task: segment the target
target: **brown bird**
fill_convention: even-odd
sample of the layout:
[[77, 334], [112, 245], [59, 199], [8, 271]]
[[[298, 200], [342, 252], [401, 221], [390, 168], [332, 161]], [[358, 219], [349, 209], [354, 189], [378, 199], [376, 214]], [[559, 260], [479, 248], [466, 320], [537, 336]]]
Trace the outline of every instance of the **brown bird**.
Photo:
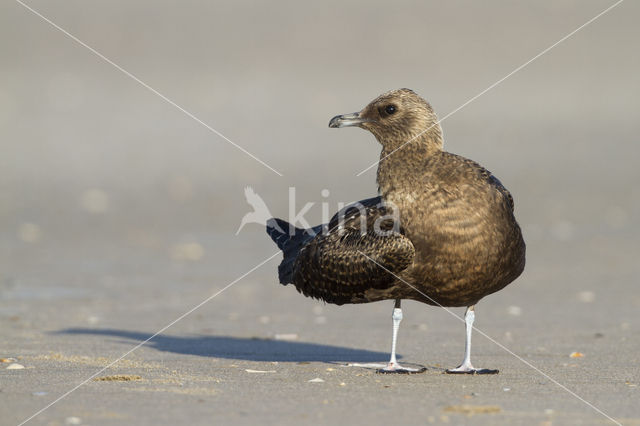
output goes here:
[[443, 151], [442, 131], [436, 115], [428, 103], [410, 89], [398, 89], [382, 94], [358, 113], [334, 116], [328, 126], [334, 128], [356, 126], [371, 132], [382, 146], [377, 175], [379, 196], [356, 203], [337, 213], [328, 224], [308, 229], [299, 229], [280, 219], [270, 219], [266, 230], [283, 251], [285, 257], [279, 267], [279, 278], [282, 285], [292, 283], [301, 294], [335, 304], [365, 303], [394, 298], [392, 348], [390, 361], [380, 372], [417, 372], [398, 364], [395, 353], [398, 328], [402, 318], [401, 299], [410, 299], [441, 307], [465, 306], [466, 340], [464, 360], [460, 366], [446, 372], [476, 374], [497, 373], [497, 370], [475, 369], [470, 360], [471, 336], [475, 305], [484, 297], [505, 287], [522, 273], [525, 263], [525, 244], [514, 214], [513, 197], [495, 176], [474, 161]]

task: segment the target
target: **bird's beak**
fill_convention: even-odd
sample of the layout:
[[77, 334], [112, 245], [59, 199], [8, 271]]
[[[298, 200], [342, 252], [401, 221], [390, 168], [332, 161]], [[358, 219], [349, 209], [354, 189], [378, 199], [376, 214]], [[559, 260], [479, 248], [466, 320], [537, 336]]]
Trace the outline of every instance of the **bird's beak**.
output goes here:
[[363, 123], [370, 121], [361, 117], [359, 112], [354, 113], [335, 116], [330, 120], [329, 125], [330, 128], [337, 128], [353, 126], [359, 126]]

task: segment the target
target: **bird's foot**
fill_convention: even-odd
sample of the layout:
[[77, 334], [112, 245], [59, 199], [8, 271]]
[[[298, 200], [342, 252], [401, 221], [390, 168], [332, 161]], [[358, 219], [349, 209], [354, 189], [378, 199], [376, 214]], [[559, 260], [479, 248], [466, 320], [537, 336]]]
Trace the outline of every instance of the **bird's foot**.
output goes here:
[[402, 366], [396, 362], [394, 363], [390, 362], [385, 366], [377, 371], [378, 374], [416, 374], [424, 372], [428, 369], [424, 367], [420, 368], [411, 368]]
[[446, 372], [448, 374], [470, 374], [474, 375], [478, 374], [498, 374], [500, 370], [494, 369], [479, 369], [475, 368], [470, 364], [463, 364], [456, 368], [452, 369], [447, 369]]

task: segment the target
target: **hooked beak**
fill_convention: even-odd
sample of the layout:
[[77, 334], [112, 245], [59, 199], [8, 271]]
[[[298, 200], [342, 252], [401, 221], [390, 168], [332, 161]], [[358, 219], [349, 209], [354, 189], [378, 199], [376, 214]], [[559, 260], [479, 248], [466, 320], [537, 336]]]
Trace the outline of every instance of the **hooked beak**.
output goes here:
[[363, 123], [371, 121], [360, 117], [359, 112], [355, 113], [347, 114], [335, 116], [330, 120], [329, 125], [330, 128], [337, 128], [355, 126], [359, 126]]

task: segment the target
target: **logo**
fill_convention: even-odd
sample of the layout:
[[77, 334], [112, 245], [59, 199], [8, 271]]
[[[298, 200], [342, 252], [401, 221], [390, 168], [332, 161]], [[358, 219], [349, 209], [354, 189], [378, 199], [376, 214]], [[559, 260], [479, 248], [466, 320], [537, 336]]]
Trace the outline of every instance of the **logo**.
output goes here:
[[251, 223], [259, 224], [265, 226], [270, 219], [273, 218], [264, 200], [254, 191], [252, 187], [247, 186], [244, 191], [247, 202], [254, 210], [246, 214], [245, 214], [236, 233], [237, 236], [245, 225]]
[[[320, 232], [324, 234], [336, 230], [327, 228], [331, 221], [340, 233], [343, 229], [346, 221], [358, 217], [361, 235], [371, 232], [384, 236], [392, 232], [399, 232], [399, 211], [394, 204], [388, 201], [373, 203], [371, 198], [365, 206], [360, 202], [350, 203], [338, 202], [335, 216], [330, 216], [330, 205], [326, 200], [321, 202], [322, 216], [323, 225], [312, 227], [304, 217], [314, 206], [316, 202], [307, 202], [300, 210], [296, 211], [296, 187], [289, 187], [289, 205], [288, 230], [283, 230], [271, 213], [262, 197], [257, 194], [252, 187], [247, 186], [244, 191], [245, 199], [252, 209], [242, 217], [240, 225], [236, 232], [237, 236], [247, 224], [256, 224], [273, 228], [282, 233], [287, 233], [291, 236], [296, 235], [296, 227], [304, 230], [311, 235], [315, 235]], [[320, 192], [324, 199], [329, 197], [329, 190], [325, 189]], [[369, 225], [366, 221], [370, 219], [376, 221]], [[282, 224], [288, 224], [283, 221], [278, 221]], [[369, 213], [375, 210], [375, 214]]]

